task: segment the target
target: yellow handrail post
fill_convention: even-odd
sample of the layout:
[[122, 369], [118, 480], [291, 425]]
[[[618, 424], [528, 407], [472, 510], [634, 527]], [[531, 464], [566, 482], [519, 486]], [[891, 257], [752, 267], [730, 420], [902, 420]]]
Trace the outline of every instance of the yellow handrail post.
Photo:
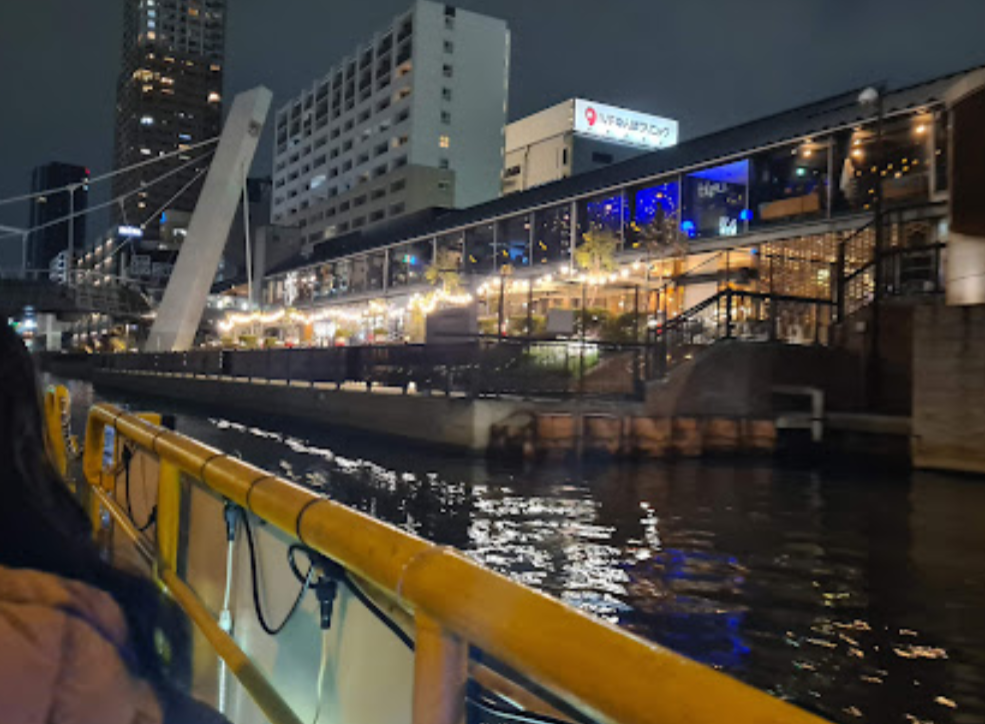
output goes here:
[[159, 465], [157, 515], [158, 566], [163, 570], [176, 571], [180, 530], [181, 492], [181, 473], [177, 466], [161, 458]]
[[[102, 457], [104, 437], [106, 422], [98, 416], [90, 414], [88, 418], [83, 453], [83, 470], [85, 479], [90, 487], [102, 490], [104, 473]], [[94, 533], [98, 532], [101, 526], [100, 499], [90, 490], [87, 496], [87, 505], [90, 523]]]
[[465, 724], [465, 697], [468, 674], [468, 646], [464, 641], [442, 629], [438, 623], [419, 612], [415, 618], [416, 625], [412, 724]]
[[63, 425], [64, 421], [64, 414], [69, 401], [67, 390], [62, 386], [56, 386], [48, 389], [44, 397], [44, 408], [47, 443], [52, 463], [59, 475], [68, 483], [67, 477], [68, 467], [68, 452]]

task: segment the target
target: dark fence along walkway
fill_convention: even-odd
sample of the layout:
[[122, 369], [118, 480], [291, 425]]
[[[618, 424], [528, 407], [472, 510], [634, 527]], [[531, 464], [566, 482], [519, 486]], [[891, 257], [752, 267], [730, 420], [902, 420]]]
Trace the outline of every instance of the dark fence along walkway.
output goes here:
[[94, 369], [107, 371], [189, 375], [203, 377], [332, 384], [339, 386], [351, 383], [408, 390], [412, 386], [421, 392], [481, 396], [515, 395], [560, 397], [576, 394], [631, 397], [639, 394], [644, 366], [640, 363], [644, 348], [573, 341], [538, 341], [505, 339], [491, 342], [474, 341], [458, 344], [259, 350], [203, 350], [190, 352], [100, 355], [94, 358]]

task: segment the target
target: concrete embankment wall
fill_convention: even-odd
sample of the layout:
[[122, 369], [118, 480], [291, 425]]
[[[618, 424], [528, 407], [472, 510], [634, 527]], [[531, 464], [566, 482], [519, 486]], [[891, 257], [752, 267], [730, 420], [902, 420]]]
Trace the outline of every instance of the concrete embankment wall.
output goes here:
[[914, 326], [913, 425], [912, 452], [915, 467], [978, 473], [985, 473], [985, 306], [962, 307], [927, 306], [916, 309]]
[[486, 452], [491, 425], [513, 414], [519, 403], [496, 400], [474, 400], [458, 397], [405, 395], [397, 391], [381, 390], [372, 392], [330, 389], [326, 387], [289, 386], [282, 382], [264, 383], [226, 378], [220, 379], [133, 373], [108, 372], [97, 370], [92, 375], [94, 384], [136, 394], [155, 396], [202, 405], [215, 410], [232, 410], [258, 414], [269, 414], [351, 429], [364, 430], [426, 444], [479, 453]]

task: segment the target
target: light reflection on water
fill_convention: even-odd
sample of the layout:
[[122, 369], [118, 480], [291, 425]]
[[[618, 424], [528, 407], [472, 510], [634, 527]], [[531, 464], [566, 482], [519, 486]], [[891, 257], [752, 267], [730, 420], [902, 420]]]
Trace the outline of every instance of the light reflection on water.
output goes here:
[[[985, 722], [985, 525], [985, 482], [928, 474], [877, 476], [870, 473], [825, 474], [776, 468], [760, 463], [697, 463], [498, 469], [477, 461], [414, 450], [364, 435], [330, 433], [305, 426], [198, 416], [179, 411], [178, 430], [325, 492], [336, 499], [434, 541], [457, 546], [483, 564], [768, 691], [841, 722], [941, 723]], [[92, 388], [73, 382], [73, 396], [80, 407], [92, 401]]]

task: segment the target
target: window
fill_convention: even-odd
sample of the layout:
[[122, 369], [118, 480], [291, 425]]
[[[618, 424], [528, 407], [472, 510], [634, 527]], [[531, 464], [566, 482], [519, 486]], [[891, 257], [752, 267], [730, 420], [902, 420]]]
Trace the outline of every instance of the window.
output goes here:
[[348, 160], [343, 163], [342, 167], [342, 171], [345, 172], [350, 170], [353, 168], [353, 164], [351, 160]]
[[443, 191], [447, 191], [451, 189], [451, 185], [450, 181], [446, 180], [440, 180], [437, 185], [438, 190]]
[[439, 144], [440, 148], [446, 149], [450, 148], [450, 137], [447, 135], [441, 135], [439, 139]]
[[343, 143], [342, 150], [343, 152], [347, 152], [351, 150], [353, 147], [353, 142], [352, 140], [348, 140]]
[[407, 165], [408, 161], [406, 156], [402, 156], [394, 160], [393, 164], [393, 168], [396, 169], [403, 167]]
[[382, 210], [378, 210], [371, 213], [369, 219], [371, 223], [379, 221], [385, 218], [385, 212]]
[[399, 113], [396, 117], [395, 122], [398, 124], [408, 119], [410, 115], [410, 109], [405, 109]]
[[452, 31], [455, 27], [455, 18], [452, 16], [445, 16], [445, 28]]
[[593, 152], [591, 157], [593, 163], [604, 164], [610, 164], [614, 162], [614, 157], [610, 153]]
[[313, 162], [314, 166], [317, 167], [324, 165], [327, 161], [327, 157], [323, 154], [315, 158]]
[[375, 156], [379, 156], [386, 153], [388, 149], [388, 144], [384, 142], [384, 143], [379, 144], [375, 147], [374, 152]]
[[339, 204], [339, 212], [342, 213], [349, 211], [351, 207], [351, 204], [348, 200]]
[[453, 67], [449, 64], [444, 64], [442, 70], [444, 78], [453, 78]]
[[405, 209], [405, 205], [403, 202], [399, 202], [390, 206], [389, 211], [390, 216], [395, 216], [404, 213]]
[[449, 40], [445, 40], [443, 45], [445, 53], [453, 53], [454, 49], [454, 43]]
[[449, 169], [450, 167], [450, 163], [448, 159], [446, 158], [441, 158], [439, 161], [439, 168], [444, 169]]
[[452, 93], [450, 88], [444, 87], [442, 90], [442, 99], [448, 101], [452, 100]]
[[406, 186], [406, 181], [402, 179], [392, 183], [389, 190], [393, 193], [397, 193], [403, 190]]
[[364, 153], [360, 154], [356, 162], [357, 165], [361, 165], [367, 163], [369, 160], [369, 152]]
[[376, 189], [372, 191], [371, 195], [371, 199], [376, 200], [383, 198], [386, 194], [386, 189], [382, 187]]
[[365, 217], [356, 217], [352, 222], [352, 228], [354, 229], [362, 227], [365, 223]]
[[681, 230], [688, 238], [702, 237], [733, 236], [739, 232], [740, 222], [747, 207], [747, 195], [749, 172], [749, 160], [742, 160], [720, 166], [693, 172], [685, 175], [682, 190], [682, 213]]
[[367, 202], [367, 195], [362, 195], [357, 197], [353, 201], [353, 207], [359, 207], [363, 205]]
[[451, 113], [448, 111], [441, 111], [441, 116], [440, 116], [442, 124], [451, 124]]
[[373, 171], [373, 176], [378, 177], [386, 174], [387, 170], [387, 166], [384, 164], [376, 167]]

